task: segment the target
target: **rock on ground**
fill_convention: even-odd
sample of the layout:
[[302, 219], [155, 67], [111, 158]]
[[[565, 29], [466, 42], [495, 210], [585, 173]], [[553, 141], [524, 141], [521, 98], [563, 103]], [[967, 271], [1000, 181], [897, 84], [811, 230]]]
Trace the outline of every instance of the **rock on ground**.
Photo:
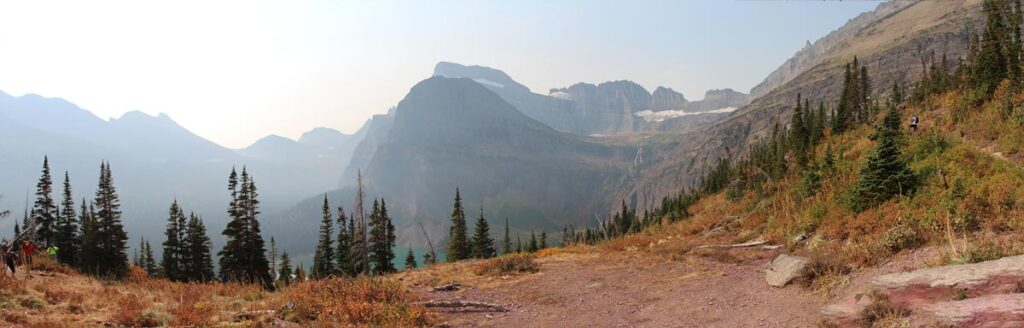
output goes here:
[[803, 274], [803, 270], [809, 263], [809, 259], [805, 257], [794, 256], [785, 254], [781, 254], [770, 263], [768, 268], [765, 272], [765, 279], [770, 286], [779, 287], [783, 287], [794, 279]]

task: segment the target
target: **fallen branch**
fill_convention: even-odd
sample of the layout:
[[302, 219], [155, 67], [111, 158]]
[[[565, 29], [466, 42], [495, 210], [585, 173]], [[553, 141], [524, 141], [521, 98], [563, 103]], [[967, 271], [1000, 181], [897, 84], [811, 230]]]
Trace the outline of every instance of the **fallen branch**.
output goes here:
[[696, 249], [713, 248], [741, 248], [757, 246], [763, 245], [767, 244], [767, 241], [759, 240], [755, 240], [757, 241], [752, 241], [744, 243], [727, 245], [705, 245], [697, 247]]
[[436, 308], [443, 309], [450, 312], [508, 312], [508, 309], [496, 304], [470, 301], [427, 301], [414, 303], [414, 305], [419, 305], [428, 308]]
[[431, 291], [434, 292], [443, 292], [456, 291], [462, 288], [460, 284], [456, 282], [453, 282], [448, 284], [440, 286], [434, 287], [433, 287]]

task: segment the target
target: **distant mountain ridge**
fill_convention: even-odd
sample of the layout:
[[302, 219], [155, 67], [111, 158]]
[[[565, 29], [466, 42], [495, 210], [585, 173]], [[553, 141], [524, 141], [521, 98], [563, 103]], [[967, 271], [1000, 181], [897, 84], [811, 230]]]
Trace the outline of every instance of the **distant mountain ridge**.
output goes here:
[[[750, 101], [746, 95], [727, 89], [720, 91], [709, 91], [704, 100], [691, 102], [677, 92], [660, 86], [652, 93], [632, 81], [624, 80], [605, 82], [599, 84], [577, 83], [568, 87], [550, 89], [548, 95], [534, 93], [502, 71], [484, 66], [468, 66], [442, 61], [435, 68], [433, 75], [454, 78], [469, 78], [496, 93], [523, 113], [559, 131], [582, 135], [613, 135], [652, 132], [673, 132], [695, 123], [700, 124], [722, 116], [712, 114], [713, 118], [703, 117], [675, 116], [671, 118], [674, 122], [651, 123], [636, 114], [642, 111], [677, 110], [687, 112], [706, 112], [727, 107], [741, 107]], [[713, 106], [721, 106], [711, 109], [707, 109]]]
[[[70, 172], [75, 200], [92, 199], [100, 162], [109, 160], [123, 205], [125, 224], [134, 240], [142, 236], [160, 241], [168, 205], [176, 199], [186, 208], [204, 216], [216, 245], [222, 240], [219, 230], [225, 225], [227, 205], [226, 178], [233, 165], [240, 170], [244, 165], [253, 175], [259, 188], [264, 212], [275, 212], [311, 195], [338, 187], [341, 175], [359, 136], [346, 136], [320, 129], [309, 132], [304, 143], [274, 136], [266, 138], [245, 150], [231, 150], [196, 135], [178, 124], [165, 113], [154, 116], [134, 111], [106, 121], [64, 99], [29, 94], [17, 97], [0, 92], [0, 173], [0, 194], [5, 194], [3, 207], [20, 213], [26, 192], [32, 196], [44, 156], [49, 156], [55, 182], [64, 171]], [[13, 219], [0, 220], [0, 235], [10, 232]]]

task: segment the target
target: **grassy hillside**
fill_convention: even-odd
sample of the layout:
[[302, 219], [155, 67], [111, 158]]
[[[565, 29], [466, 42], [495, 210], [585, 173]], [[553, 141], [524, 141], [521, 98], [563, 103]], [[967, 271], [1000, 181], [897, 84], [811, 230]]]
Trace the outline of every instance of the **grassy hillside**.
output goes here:
[[135, 327], [180, 326], [256, 327], [265, 326], [283, 327], [294, 326], [425, 326], [434, 321], [434, 316], [422, 308], [410, 304], [416, 298], [399, 284], [380, 279], [334, 279], [302, 282], [271, 293], [255, 286], [216, 283], [200, 284], [179, 283], [147, 277], [141, 269], [135, 268], [129, 278], [115, 282], [101, 281], [55, 264], [47, 259], [39, 258], [33, 268], [33, 277], [29, 279], [21, 269], [15, 279], [5, 272], [0, 278], [0, 322], [17, 326], [46, 327], [93, 327], [112, 326]]

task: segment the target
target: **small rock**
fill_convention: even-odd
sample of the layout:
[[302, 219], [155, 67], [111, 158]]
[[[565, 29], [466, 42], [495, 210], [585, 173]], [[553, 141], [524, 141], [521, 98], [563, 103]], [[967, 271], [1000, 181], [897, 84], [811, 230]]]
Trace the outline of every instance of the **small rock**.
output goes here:
[[768, 284], [774, 287], [783, 287], [791, 281], [801, 275], [809, 262], [809, 258], [783, 254], [781, 254], [773, 260], [765, 272], [765, 277]]

